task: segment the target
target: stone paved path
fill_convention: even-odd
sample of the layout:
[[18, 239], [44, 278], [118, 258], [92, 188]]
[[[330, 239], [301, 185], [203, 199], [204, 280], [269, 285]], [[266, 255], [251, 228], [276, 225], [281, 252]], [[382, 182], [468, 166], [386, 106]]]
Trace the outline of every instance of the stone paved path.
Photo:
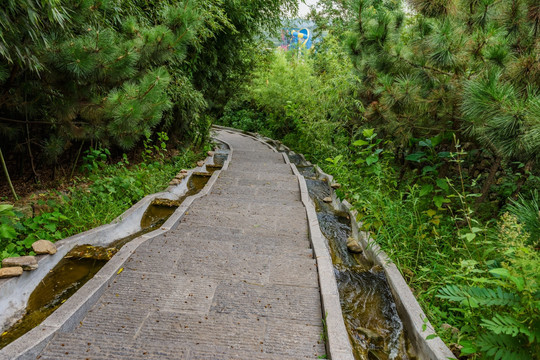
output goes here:
[[73, 332], [57, 334], [37, 358], [43, 359], [315, 359], [326, 352], [321, 336], [323, 329], [317, 270], [309, 245], [307, 221], [296, 177], [281, 156], [255, 140], [221, 131], [221, 137], [233, 146], [234, 152], [229, 169], [222, 172], [210, 194], [195, 201], [177, 229], [143, 243], [128, 260], [126, 266]]

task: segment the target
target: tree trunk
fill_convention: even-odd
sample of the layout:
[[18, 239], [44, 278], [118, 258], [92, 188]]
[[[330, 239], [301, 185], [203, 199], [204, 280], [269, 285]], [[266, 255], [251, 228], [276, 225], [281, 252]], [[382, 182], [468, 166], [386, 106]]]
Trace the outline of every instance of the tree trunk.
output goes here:
[[77, 164], [82, 150], [84, 143], [84, 139], [81, 143], [80, 147], [77, 154], [75, 161], [68, 180], [71, 180], [75, 171], [76, 167]]
[[477, 203], [481, 203], [485, 201], [485, 200], [488, 195], [489, 191], [495, 180], [495, 178], [496, 174], [499, 169], [502, 159], [500, 156], [497, 156], [494, 162], [491, 167], [488, 177], [485, 181], [482, 190], [481, 196], [477, 198]]
[[16, 202], [19, 198], [17, 195], [13, 185], [11, 181], [7, 167], [1, 149], [0, 150], [0, 161], [2, 162], [2, 166], [8, 183], [13, 195]]
[[[34, 175], [34, 179], [37, 183], [38, 179], [38, 175], [35, 168], [34, 159], [33, 154], [31, 149], [30, 134], [29, 124], [28, 113], [28, 109], [27, 96], [25, 91], [25, 120], [27, 140], [27, 147], [31, 165], [31, 168]], [[26, 80], [26, 74], [25, 76], [25, 82]]]

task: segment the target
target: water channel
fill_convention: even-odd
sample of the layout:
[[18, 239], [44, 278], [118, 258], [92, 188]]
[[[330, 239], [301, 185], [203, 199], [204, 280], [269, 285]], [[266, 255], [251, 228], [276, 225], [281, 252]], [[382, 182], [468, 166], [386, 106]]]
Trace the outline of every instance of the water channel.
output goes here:
[[315, 205], [320, 228], [323, 235], [327, 238], [336, 276], [344, 320], [353, 348], [354, 357], [358, 360], [411, 360], [415, 359], [410, 341], [408, 340], [383, 270], [380, 266], [375, 265], [363, 255], [350, 252], [347, 247], [347, 241], [351, 234], [351, 220], [348, 213], [338, 211], [330, 204], [322, 200], [331, 196], [331, 188], [329, 184], [318, 176], [316, 169], [297, 154], [278, 148], [281, 152], [286, 152], [290, 161], [296, 165], [298, 170], [305, 178], [309, 194]]
[[126, 244], [136, 238], [159, 228], [174, 212], [187, 197], [197, 194], [207, 184], [212, 172], [220, 168], [227, 154], [216, 154], [217, 163], [213, 166], [207, 166], [208, 173], [195, 173], [189, 177], [187, 185], [187, 192], [177, 200], [157, 199], [150, 204], [141, 219], [141, 230], [131, 235], [114, 241], [106, 247], [100, 247], [88, 245], [81, 245], [74, 248], [49, 272], [31, 294], [26, 308], [25, 315], [0, 336], [0, 349], [6, 346], [37, 326], [42, 322], [88, 281]]

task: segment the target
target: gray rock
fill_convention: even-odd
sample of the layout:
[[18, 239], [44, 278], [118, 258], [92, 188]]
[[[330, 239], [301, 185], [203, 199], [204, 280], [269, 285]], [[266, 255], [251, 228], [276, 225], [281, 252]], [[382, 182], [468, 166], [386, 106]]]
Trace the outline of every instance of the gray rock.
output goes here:
[[383, 336], [376, 332], [372, 330], [362, 327], [357, 327], [356, 330], [361, 333], [365, 335], [369, 340], [374, 341], [379, 341], [383, 340]]
[[446, 323], [443, 323], [441, 326], [442, 329], [449, 330], [455, 335], [458, 335], [460, 330], [455, 327]]
[[350, 251], [354, 253], [362, 253], [363, 251], [362, 247], [360, 245], [357, 240], [351, 237], [349, 237], [347, 241], [347, 246], [349, 250]]
[[34, 270], [38, 268], [38, 264], [36, 258], [33, 256], [20, 256], [22, 257], [17, 257], [7, 258], [2, 261], [2, 266], [3, 268], [10, 267], [16, 267], [20, 266], [24, 270]]
[[0, 268], [0, 279], [5, 278], [20, 276], [23, 272], [23, 268], [19, 266], [15, 267], [10, 267]]
[[56, 245], [51, 242], [52, 241], [44, 240], [38, 240], [32, 244], [32, 248], [35, 253], [38, 254], [55, 254], [57, 251]]

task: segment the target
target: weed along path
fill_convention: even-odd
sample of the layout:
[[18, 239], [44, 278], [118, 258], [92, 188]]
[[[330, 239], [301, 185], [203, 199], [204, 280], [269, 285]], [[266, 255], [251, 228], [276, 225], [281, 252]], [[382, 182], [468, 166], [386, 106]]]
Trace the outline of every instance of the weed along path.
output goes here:
[[[127, 260], [80, 322], [56, 333], [37, 355], [39, 359], [301, 359], [326, 358], [325, 331], [317, 265], [310, 246], [309, 225], [297, 178], [282, 155], [254, 139], [220, 130], [219, 137], [234, 149], [228, 169], [221, 172], [210, 193], [195, 200], [177, 226], [169, 231], [142, 243]], [[335, 359], [349, 359], [336, 353]]]

